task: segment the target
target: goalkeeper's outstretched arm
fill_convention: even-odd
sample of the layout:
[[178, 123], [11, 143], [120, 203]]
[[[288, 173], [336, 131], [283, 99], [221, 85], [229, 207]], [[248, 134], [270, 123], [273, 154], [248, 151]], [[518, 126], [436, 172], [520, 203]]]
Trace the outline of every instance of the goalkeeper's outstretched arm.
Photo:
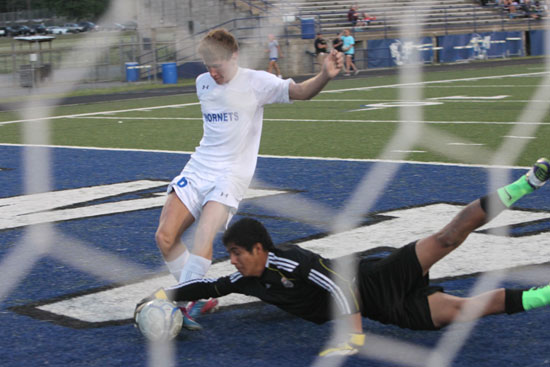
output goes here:
[[136, 306], [136, 310], [141, 306], [147, 302], [154, 299], [165, 299], [176, 302], [191, 301], [195, 301], [200, 299], [217, 298], [231, 293], [238, 292], [233, 286], [229, 277], [220, 277], [222, 278], [212, 279], [204, 278], [191, 280], [186, 282], [180, 283], [174, 286], [159, 289], [149, 296], [140, 301]]

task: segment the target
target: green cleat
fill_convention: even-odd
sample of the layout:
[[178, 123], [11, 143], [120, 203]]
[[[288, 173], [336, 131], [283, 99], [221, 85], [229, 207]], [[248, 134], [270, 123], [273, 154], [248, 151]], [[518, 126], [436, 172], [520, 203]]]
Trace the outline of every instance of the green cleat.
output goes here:
[[542, 187], [550, 178], [550, 161], [546, 158], [541, 158], [537, 160], [537, 161], [529, 171], [526, 176], [527, 178], [527, 182], [535, 189]]

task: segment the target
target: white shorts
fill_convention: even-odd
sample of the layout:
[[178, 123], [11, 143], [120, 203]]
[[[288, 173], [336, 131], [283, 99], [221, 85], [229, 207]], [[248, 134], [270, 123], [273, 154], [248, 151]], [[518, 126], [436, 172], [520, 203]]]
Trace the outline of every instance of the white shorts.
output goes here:
[[197, 221], [200, 216], [204, 206], [207, 202], [212, 201], [218, 202], [228, 207], [228, 218], [225, 227], [226, 229], [228, 224], [237, 210], [240, 202], [237, 198], [232, 187], [222, 180], [216, 181], [201, 179], [192, 174], [187, 173], [178, 175], [172, 180], [167, 189], [168, 194], [174, 191], [178, 197]]

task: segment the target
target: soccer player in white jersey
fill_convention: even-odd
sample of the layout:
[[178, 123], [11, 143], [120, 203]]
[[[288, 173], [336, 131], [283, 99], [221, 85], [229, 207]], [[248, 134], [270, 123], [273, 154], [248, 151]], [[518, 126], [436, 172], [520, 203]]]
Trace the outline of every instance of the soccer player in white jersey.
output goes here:
[[[343, 55], [335, 50], [326, 58], [320, 72], [313, 77], [298, 84], [291, 79], [282, 80], [267, 72], [238, 67], [238, 43], [231, 33], [223, 29], [210, 31], [200, 42], [198, 50], [208, 71], [196, 78], [196, 88], [202, 111], [204, 133], [199, 145], [182, 171], [169, 185], [167, 199], [161, 214], [155, 239], [170, 271], [179, 283], [204, 276], [211, 264], [213, 241], [217, 232], [226, 227], [244, 196], [255, 171], [263, 121], [263, 105], [275, 103], [288, 103], [292, 100], [306, 100], [316, 96], [330, 80], [338, 75], [343, 65]], [[194, 304], [182, 309], [186, 320], [185, 326], [190, 329], [200, 329], [200, 325], [192, 318], [199, 310], [203, 312], [215, 306], [217, 300], [211, 300], [205, 304]], [[182, 234], [196, 221], [198, 221], [191, 253], [181, 240]]]

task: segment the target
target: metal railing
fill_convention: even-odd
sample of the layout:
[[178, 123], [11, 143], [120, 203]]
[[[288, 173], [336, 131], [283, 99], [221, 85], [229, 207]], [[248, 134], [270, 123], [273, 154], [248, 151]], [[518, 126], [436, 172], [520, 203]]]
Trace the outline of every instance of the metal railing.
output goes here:
[[233, 3], [235, 7], [238, 7], [238, 3], [243, 5], [248, 6], [248, 11], [252, 13], [253, 13], [253, 10], [256, 10], [260, 12], [260, 13], [264, 13], [274, 8], [274, 6], [264, 0], [259, 1], [261, 2], [263, 6], [261, 7], [255, 4], [248, 0], [234, 0]]
[[243, 4], [248, 6], [250, 13], [254, 9], [260, 12], [259, 16], [260, 15], [264, 16], [271, 15], [287, 15], [289, 10], [292, 14], [296, 14], [299, 11], [297, 6], [292, 1], [284, 0], [280, 0], [275, 3], [269, 1], [263, 0], [256, 0], [260, 2], [261, 6], [256, 5], [256, 4], [249, 0], [234, 0], [233, 3], [237, 8], [237, 3]]

